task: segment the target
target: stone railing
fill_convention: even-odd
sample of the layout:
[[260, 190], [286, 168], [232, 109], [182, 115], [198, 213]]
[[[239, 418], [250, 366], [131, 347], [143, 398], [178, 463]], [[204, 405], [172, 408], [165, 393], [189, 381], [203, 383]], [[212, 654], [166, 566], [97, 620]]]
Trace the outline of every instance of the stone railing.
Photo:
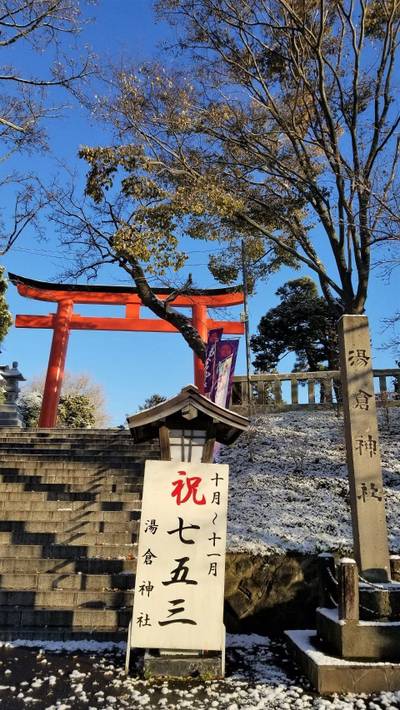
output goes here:
[[[256, 409], [269, 411], [307, 407], [329, 407], [341, 401], [340, 371], [319, 371], [313, 372], [279, 373], [266, 373], [254, 374], [250, 376], [252, 395], [251, 401]], [[377, 369], [373, 371], [374, 376], [376, 401], [378, 406], [400, 406], [400, 369]], [[246, 376], [234, 376], [232, 395], [230, 405], [232, 409], [248, 406], [248, 385]]]

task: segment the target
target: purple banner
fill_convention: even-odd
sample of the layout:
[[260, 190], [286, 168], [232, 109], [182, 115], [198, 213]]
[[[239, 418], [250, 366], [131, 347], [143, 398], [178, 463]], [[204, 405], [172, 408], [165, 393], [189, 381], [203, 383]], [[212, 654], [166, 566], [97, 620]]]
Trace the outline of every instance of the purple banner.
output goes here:
[[207, 344], [204, 377], [204, 395], [212, 400], [212, 394], [216, 386], [216, 365], [217, 345], [221, 340], [223, 329], [221, 328], [208, 330], [208, 339]]
[[228, 407], [232, 389], [233, 379], [239, 344], [239, 339], [233, 339], [229, 340], [219, 340], [216, 344], [215, 371], [215, 376], [214, 380], [215, 384], [210, 399], [220, 406], [224, 407]]

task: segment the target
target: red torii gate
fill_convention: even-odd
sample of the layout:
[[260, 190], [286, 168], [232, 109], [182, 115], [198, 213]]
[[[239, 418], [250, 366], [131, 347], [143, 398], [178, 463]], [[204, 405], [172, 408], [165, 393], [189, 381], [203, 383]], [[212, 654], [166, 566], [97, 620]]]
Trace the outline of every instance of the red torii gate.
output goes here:
[[[20, 295], [29, 298], [57, 303], [57, 312], [49, 315], [17, 315], [15, 325], [19, 328], [42, 328], [53, 329], [53, 334], [40, 417], [38, 426], [51, 428], [56, 425], [57, 411], [62, 385], [70, 330], [99, 330], [122, 331], [161, 332], [169, 333], [178, 332], [174, 326], [166, 321], [156, 318], [143, 318], [139, 315], [142, 304], [135, 287], [89, 285], [57, 284], [34, 280], [9, 273], [9, 279], [17, 288]], [[206, 343], [208, 330], [214, 328], [223, 328], [225, 334], [244, 334], [244, 324], [236, 321], [216, 321], [208, 317], [207, 308], [226, 307], [243, 303], [243, 293], [234, 288], [200, 290], [194, 288], [189, 295], [177, 295], [172, 304], [177, 307], [187, 307], [192, 309], [192, 323]], [[81, 316], [73, 312], [75, 303], [82, 304], [125, 305], [125, 318]], [[196, 386], [203, 392], [204, 382], [204, 365], [200, 358], [194, 355], [194, 378]], [[171, 294], [171, 289], [161, 288], [155, 291], [158, 298], [163, 299]]]

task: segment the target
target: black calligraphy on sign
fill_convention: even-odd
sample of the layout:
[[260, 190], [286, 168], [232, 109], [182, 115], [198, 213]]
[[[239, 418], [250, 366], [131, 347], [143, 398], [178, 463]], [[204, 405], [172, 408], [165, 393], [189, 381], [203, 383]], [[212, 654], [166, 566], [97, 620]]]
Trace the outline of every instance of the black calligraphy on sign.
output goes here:
[[189, 567], [185, 564], [191, 559], [188, 557], [184, 557], [173, 560], [178, 563], [177, 567], [171, 571], [171, 579], [167, 581], [163, 581], [162, 584], [165, 586], [172, 584], [182, 583], [192, 585], [196, 585], [199, 583], [194, 580], [188, 579], [189, 571]]
[[[218, 560], [209, 560], [208, 576], [217, 577], [218, 575]], [[222, 537], [218, 535], [214, 530], [210, 538], [209, 536], [208, 541], [212, 543], [212, 548], [215, 550], [218, 541], [222, 540]], [[221, 504], [221, 492], [218, 490], [214, 490], [211, 503], [220, 506]], [[217, 471], [214, 477], [211, 478], [215, 488], [219, 488], [220, 481], [224, 481], [224, 478]], [[209, 558], [216, 558], [221, 557], [221, 553], [214, 551], [205, 554]], [[212, 525], [215, 526], [218, 518], [218, 514], [214, 509], [212, 520]]]
[[145, 533], [149, 532], [154, 535], [157, 531], [158, 527], [158, 525], [155, 519], [150, 519], [152, 520], [147, 520], [145, 524]]
[[361, 369], [367, 366], [371, 356], [367, 356], [365, 349], [351, 349], [348, 354], [348, 361], [349, 365], [358, 369]]
[[217, 546], [216, 545], [216, 541], [222, 539], [221, 537], [217, 536], [215, 532], [213, 532], [212, 535], [208, 540], [212, 542], [213, 547]]
[[369, 455], [370, 459], [377, 455], [377, 440], [372, 437], [372, 435], [368, 435], [367, 437], [359, 437], [356, 441], [356, 450], [361, 457], [364, 454]]
[[190, 524], [185, 526], [183, 519], [184, 518], [178, 517], [178, 528], [166, 532], [169, 536], [175, 533], [178, 533], [180, 541], [184, 544], [193, 544], [196, 542], [191, 539], [184, 539], [183, 534], [184, 529], [185, 530], [193, 529], [200, 530], [200, 525]]
[[354, 409], [359, 409], [365, 411], [369, 411], [369, 401], [372, 397], [372, 395], [364, 390], [360, 389], [354, 396], [355, 402]]
[[374, 498], [379, 501], [383, 501], [383, 491], [379, 489], [377, 485], [373, 482], [370, 482], [369, 487], [366, 482], [362, 482], [360, 488], [360, 494], [356, 497], [364, 503], [365, 503], [368, 498]]
[[186, 601], [183, 599], [174, 599], [167, 602], [173, 606], [169, 610], [169, 615], [166, 620], [157, 622], [162, 627], [172, 624], [180, 623], [183, 624], [197, 625], [197, 622], [191, 619], [185, 618], [170, 618], [175, 616], [184, 612], [185, 608], [182, 606], [178, 606], [178, 604], [182, 604]]
[[223, 481], [224, 479], [223, 477], [219, 476], [218, 472], [216, 472], [215, 477], [214, 477], [210, 480], [215, 481], [215, 487], [218, 488], [218, 485], [219, 481]]
[[150, 619], [149, 615], [148, 614], [140, 613], [140, 614], [137, 619], [137, 622], [136, 622], [140, 629], [141, 628], [147, 626], [151, 626]]
[[152, 552], [149, 547], [148, 549], [142, 556], [144, 559], [144, 564], [149, 565], [150, 565], [153, 563], [153, 559], [156, 559], [157, 557], [156, 555], [152, 553]]
[[148, 598], [154, 589], [154, 586], [152, 585], [150, 580], [146, 583], [144, 580], [140, 586], [139, 585], [138, 591], [142, 596], [147, 593]]

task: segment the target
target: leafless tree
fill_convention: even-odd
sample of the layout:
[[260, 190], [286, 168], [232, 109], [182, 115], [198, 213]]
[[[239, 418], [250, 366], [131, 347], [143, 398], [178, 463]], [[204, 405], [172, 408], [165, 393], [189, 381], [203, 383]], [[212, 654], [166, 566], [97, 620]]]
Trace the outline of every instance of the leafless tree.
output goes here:
[[[0, 184], [8, 204], [12, 193], [14, 197], [14, 210], [8, 211], [4, 222], [0, 223], [0, 254], [5, 254], [14, 244], [23, 230], [30, 224], [37, 224], [37, 216], [44, 205], [48, 203], [48, 197], [39, 182], [29, 169], [8, 169], [10, 159], [14, 156], [27, 156], [32, 151], [46, 149], [45, 119], [58, 116], [58, 109], [48, 101], [48, 90], [55, 87], [61, 87], [77, 96], [82, 81], [93, 71], [92, 56], [85, 50], [80, 54], [79, 47], [69, 48], [67, 55], [63, 50], [64, 36], [77, 37], [83, 24], [78, 0], [0, 0], [0, 6], [0, 116], [0, 165], [2, 169]], [[46, 57], [46, 69], [33, 69], [43, 65], [42, 56]]]

